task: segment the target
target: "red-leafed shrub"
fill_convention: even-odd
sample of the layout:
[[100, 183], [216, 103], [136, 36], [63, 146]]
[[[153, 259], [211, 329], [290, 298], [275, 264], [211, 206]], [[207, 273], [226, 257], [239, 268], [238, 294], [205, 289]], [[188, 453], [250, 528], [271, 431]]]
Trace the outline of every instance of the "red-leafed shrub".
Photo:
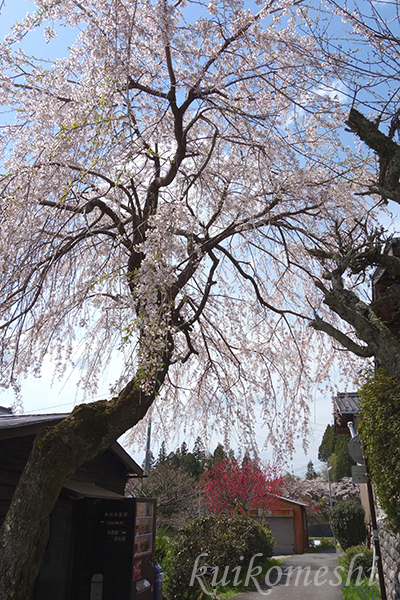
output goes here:
[[205, 473], [200, 483], [203, 502], [210, 512], [217, 514], [241, 514], [260, 509], [270, 510], [275, 507], [283, 485], [283, 479], [279, 469], [270, 465], [262, 467], [254, 460], [246, 459], [241, 462], [233, 458], [222, 458]]

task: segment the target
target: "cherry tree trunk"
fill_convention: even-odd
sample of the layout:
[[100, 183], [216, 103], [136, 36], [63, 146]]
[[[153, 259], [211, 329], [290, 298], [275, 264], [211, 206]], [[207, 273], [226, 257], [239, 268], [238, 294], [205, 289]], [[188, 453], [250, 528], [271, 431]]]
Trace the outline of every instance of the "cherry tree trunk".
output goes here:
[[[148, 394], [143, 393], [138, 382], [133, 381], [124, 388], [118, 398], [108, 401], [102, 401], [76, 407], [69, 417], [56, 426], [46, 430], [37, 436], [30, 456], [22, 474], [7, 515], [0, 532], [0, 600], [30, 600], [35, 580], [39, 572], [49, 533], [49, 518], [66, 479], [76, 471], [79, 466], [107, 449], [117, 438], [143, 418], [155, 397], [155, 392]], [[164, 378], [165, 372], [158, 377], [158, 388]]]

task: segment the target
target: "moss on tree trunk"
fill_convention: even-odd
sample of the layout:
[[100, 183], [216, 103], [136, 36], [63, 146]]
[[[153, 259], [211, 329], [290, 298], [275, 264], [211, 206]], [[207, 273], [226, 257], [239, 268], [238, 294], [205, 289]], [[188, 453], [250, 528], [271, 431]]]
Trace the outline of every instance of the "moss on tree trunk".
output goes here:
[[151, 405], [164, 379], [168, 366], [168, 361], [164, 361], [164, 367], [155, 377], [156, 384], [152, 393], [145, 394], [141, 389], [140, 381], [135, 379], [130, 382], [115, 399], [78, 406], [68, 417], [56, 426], [41, 432], [36, 439], [30, 456], [18, 484], [9, 510], [0, 532], [0, 600], [27, 600], [32, 597], [33, 586], [40, 569], [49, 534], [49, 518], [66, 479], [70, 476], [83, 464], [107, 449], [118, 437], [141, 420]]

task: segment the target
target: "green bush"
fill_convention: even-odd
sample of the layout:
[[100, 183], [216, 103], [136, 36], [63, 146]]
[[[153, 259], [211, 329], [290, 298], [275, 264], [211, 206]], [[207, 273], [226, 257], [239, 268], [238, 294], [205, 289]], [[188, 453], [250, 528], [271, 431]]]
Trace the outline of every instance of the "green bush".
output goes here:
[[378, 369], [376, 373], [370, 372], [365, 379], [366, 383], [362, 387], [360, 391], [361, 402], [359, 432], [364, 444], [370, 472], [380, 504], [387, 516], [390, 526], [395, 533], [400, 533], [400, 383], [383, 369]]
[[196, 578], [193, 586], [189, 586], [196, 559], [200, 554], [205, 554], [198, 563], [199, 568], [206, 564], [219, 568], [217, 582], [222, 579], [225, 567], [229, 567], [230, 580], [235, 576], [230, 570], [238, 566], [242, 567], [242, 573], [247, 572], [247, 568], [253, 556], [260, 553], [262, 554], [258, 561], [254, 560], [253, 565], [260, 564], [267, 558], [271, 557], [275, 541], [269, 529], [261, 527], [252, 519], [246, 516], [209, 515], [194, 520], [180, 531], [174, 540], [174, 545], [167, 558], [167, 578], [165, 590], [169, 600], [190, 600], [198, 598], [201, 588]]
[[365, 512], [363, 507], [358, 502], [351, 500], [338, 502], [332, 509], [330, 513], [330, 524], [335, 537], [344, 551], [351, 547], [365, 542], [367, 534], [365, 522]]
[[174, 545], [172, 537], [168, 535], [169, 531], [169, 526], [163, 526], [157, 530], [155, 542], [155, 558], [158, 563], [164, 568], [164, 564], [167, 558], [167, 556], [170, 550]]
[[[373, 556], [373, 551], [365, 546], [359, 545], [348, 548], [344, 554], [340, 559], [340, 565], [344, 567], [345, 571], [343, 577], [344, 582], [346, 582], [348, 578], [350, 568], [351, 568], [350, 581], [354, 581], [357, 579], [369, 577], [372, 566]], [[362, 569], [362, 574], [359, 570], [360, 566]]]

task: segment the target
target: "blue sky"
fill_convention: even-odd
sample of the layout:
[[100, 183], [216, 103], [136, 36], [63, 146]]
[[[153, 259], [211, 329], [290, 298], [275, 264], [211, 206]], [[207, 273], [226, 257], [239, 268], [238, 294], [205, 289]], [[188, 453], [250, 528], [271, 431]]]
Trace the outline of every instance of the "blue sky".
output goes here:
[[[30, 34], [26, 40], [21, 44], [28, 53], [45, 58], [60, 58], [64, 56], [67, 48], [74, 40], [76, 33], [71, 29], [63, 27], [62, 29], [55, 24], [55, 28], [58, 33], [57, 37], [46, 44], [42, 30], [38, 30]], [[35, 7], [33, 0], [5, 0], [1, 9], [0, 16], [0, 39], [2, 40], [9, 33], [11, 28], [16, 22], [20, 22], [28, 13], [33, 14]]]
[[[79, 375], [75, 372], [70, 372], [63, 381], [53, 381], [54, 366], [48, 361], [44, 365], [41, 379], [29, 378], [22, 382], [22, 396], [24, 412], [28, 413], [53, 412], [68, 412], [83, 399], [83, 393], [78, 390], [77, 385]], [[317, 453], [321, 438], [327, 424], [332, 422], [332, 398], [317, 396], [311, 403], [311, 419], [314, 438], [310, 443], [310, 448], [306, 457], [299, 441], [294, 459], [288, 465], [297, 475], [305, 474], [307, 464], [310, 459], [318, 466]], [[58, 36], [47, 45], [44, 38], [43, 31], [36, 31], [22, 42], [22, 46], [30, 54], [42, 57], [56, 58], [64, 56], [68, 46], [73, 42], [75, 35], [71, 30], [58, 28]], [[0, 40], [6, 35], [15, 21], [20, 21], [26, 14], [34, 10], [33, 2], [22, 0], [5, 0], [0, 16]], [[98, 394], [93, 399], [107, 398], [109, 385], [115, 380], [112, 362], [100, 383]], [[13, 391], [0, 391], [0, 404], [6, 406], [12, 405], [14, 398]], [[169, 443], [169, 449], [173, 450], [184, 441], [184, 437], [178, 433], [175, 440]], [[261, 447], [263, 440], [263, 433], [260, 427], [258, 438]], [[154, 454], [158, 453], [158, 444], [154, 448]], [[189, 440], [190, 448], [195, 440]], [[137, 460], [141, 463], [141, 456], [136, 456]], [[213, 440], [212, 444], [214, 448], [217, 440]], [[350, 385], [348, 391], [354, 391]], [[116, 372], [118, 367], [114, 362]]]

